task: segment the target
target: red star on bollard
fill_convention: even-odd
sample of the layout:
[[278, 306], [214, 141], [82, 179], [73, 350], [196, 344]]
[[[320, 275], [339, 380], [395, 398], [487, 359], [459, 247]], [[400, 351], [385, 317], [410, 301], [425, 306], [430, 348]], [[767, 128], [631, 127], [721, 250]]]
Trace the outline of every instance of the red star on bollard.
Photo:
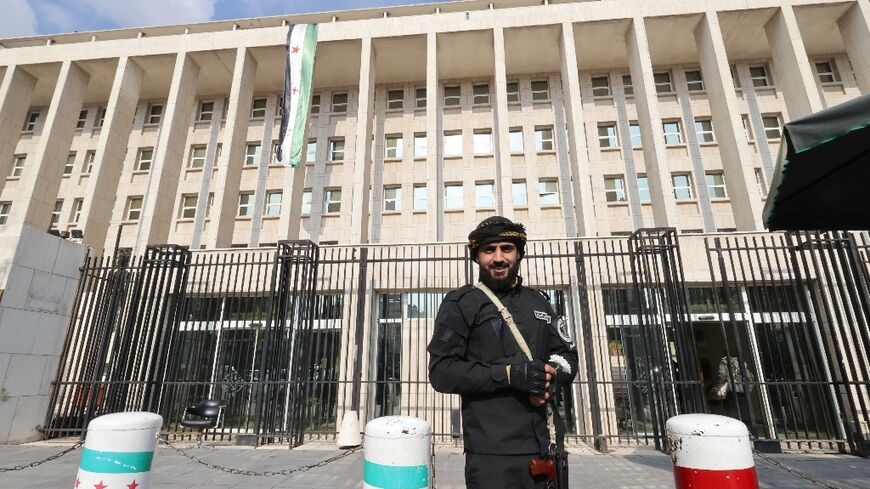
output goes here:
[[138, 489], [136, 488], [140, 485], [135, 482], [135, 479], [132, 483], [127, 485], [128, 489]]
[[105, 489], [109, 486], [103, 484], [102, 479], [98, 484], [94, 485], [95, 489]]

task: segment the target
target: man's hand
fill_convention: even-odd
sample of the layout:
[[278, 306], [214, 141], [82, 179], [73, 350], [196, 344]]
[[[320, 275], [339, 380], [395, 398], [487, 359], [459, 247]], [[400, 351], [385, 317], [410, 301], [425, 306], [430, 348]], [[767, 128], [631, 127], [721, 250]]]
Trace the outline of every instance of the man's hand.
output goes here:
[[551, 376], [547, 369], [553, 368], [538, 359], [530, 362], [526, 361], [510, 365], [510, 368], [508, 377], [510, 386], [514, 389], [522, 392], [526, 392], [532, 395], [541, 395], [545, 394], [548, 387], [548, 381]]
[[551, 380], [554, 387], [555, 385], [556, 370], [550, 364], [545, 364], [546, 382], [545, 392], [538, 394], [533, 394], [529, 396], [529, 400], [533, 407], [538, 407], [543, 406], [551, 397], [550, 390], [551, 392]]

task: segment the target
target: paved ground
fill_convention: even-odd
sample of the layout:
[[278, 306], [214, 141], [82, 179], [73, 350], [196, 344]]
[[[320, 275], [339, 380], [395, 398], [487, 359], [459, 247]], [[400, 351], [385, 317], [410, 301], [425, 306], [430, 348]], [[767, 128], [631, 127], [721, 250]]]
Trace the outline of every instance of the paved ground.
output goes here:
[[[287, 477], [256, 477], [228, 474], [197, 464], [162, 446], [155, 457], [151, 488], [282, 488], [329, 489], [362, 488], [361, 478], [363, 455], [360, 451], [329, 465]], [[670, 458], [649, 448], [619, 448], [608, 454], [599, 454], [585, 447], [571, 448], [571, 487], [613, 489], [674, 489]], [[275, 471], [316, 462], [340, 453], [330, 444], [312, 443], [291, 451], [284, 447], [263, 447], [256, 449], [238, 447], [192, 448], [188, 452], [208, 462], [242, 469]], [[780, 463], [826, 483], [830, 487], [846, 489], [870, 489], [870, 460], [845, 455], [787, 454], [774, 456]], [[60, 459], [24, 471], [0, 473], [0, 489], [34, 489], [71, 488], [80, 458], [80, 449]], [[436, 484], [438, 489], [462, 488], [464, 458], [459, 448], [441, 447], [436, 452]], [[20, 446], [0, 446], [0, 468], [29, 462], [55, 453], [70, 445], [54, 443], [36, 443]], [[762, 460], [756, 460], [761, 487], [799, 489], [818, 487]]]

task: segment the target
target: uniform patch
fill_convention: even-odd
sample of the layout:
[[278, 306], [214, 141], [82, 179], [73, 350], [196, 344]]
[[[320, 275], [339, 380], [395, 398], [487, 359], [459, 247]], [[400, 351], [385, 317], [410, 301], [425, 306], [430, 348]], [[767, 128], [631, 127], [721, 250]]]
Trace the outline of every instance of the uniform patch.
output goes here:
[[561, 340], [569, 346], [572, 350], [576, 348], [573, 340], [570, 334], [570, 330], [566, 320], [563, 316], [560, 316], [557, 321], [556, 326], [557, 332]]
[[534, 311], [534, 314], [536, 318], [537, 319], [546, 321], [547, 324], [551, 324], [551, 317], [547, 314], [544, 312], [538, 311]]

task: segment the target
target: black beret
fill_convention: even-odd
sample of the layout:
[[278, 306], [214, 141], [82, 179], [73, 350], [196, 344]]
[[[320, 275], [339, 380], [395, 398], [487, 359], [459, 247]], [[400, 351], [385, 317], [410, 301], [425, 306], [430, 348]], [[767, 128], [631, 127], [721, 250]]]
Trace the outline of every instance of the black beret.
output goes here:
[[520, 258], [524, 256], [527, 237], [525, 228], [522, 224], [513, 222], [505, 217], [499, 216], [492, 216], [481, 221], [475, 229], [468, 235], [468, 246], [472, 260], [476, 259], [477, 253], [480, 247], [487, 243], [503, 241], [508, 241], [514, 243], [517, 247]]

